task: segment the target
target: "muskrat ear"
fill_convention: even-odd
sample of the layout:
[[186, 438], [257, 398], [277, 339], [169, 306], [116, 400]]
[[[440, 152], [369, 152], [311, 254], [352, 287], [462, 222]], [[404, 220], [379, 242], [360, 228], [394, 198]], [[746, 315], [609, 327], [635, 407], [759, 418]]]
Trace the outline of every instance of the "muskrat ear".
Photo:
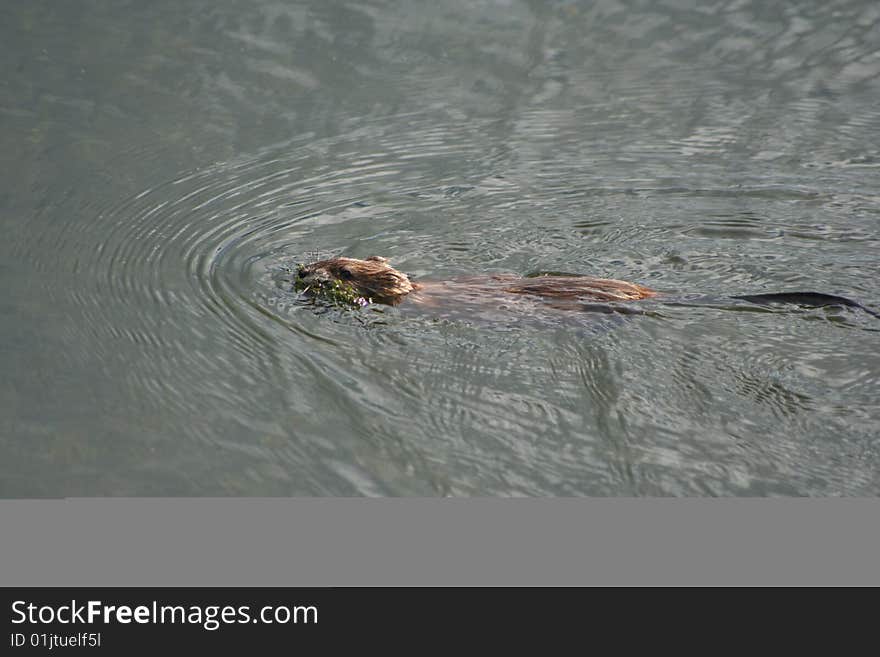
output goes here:
[[383, 263], [387, 263], [389, 259], [379, 256], [377, 256], [373, 255], [366, 258], [367, 261], [373, 261]]

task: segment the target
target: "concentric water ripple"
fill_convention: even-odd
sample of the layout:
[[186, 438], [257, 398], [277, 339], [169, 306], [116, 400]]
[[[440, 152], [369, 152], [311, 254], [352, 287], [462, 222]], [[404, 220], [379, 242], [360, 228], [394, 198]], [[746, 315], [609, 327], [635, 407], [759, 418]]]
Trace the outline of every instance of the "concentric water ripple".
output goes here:
[[[880, 308], [877, 280], [878, 217], [877, 7], [870, 3], [804, 3], [776, 9], [739, 1], [692, 8], [627, 0], [589, 3], [454, 2], [391, 10], [380, 3], [319, 2], [68, 7], [39, 1], [1, 12], [8, 74], [0, 88], [0, 144], [7, 170], [2, 205], [0, 355], [6, 376], [0, 383], [0, 495], [876, 495], [880, 489], [880, 365], [876, 319], [852, 309], [747, 309], [724, 302], [727, 295], [794, 289], [840, 294]], [[620, 317], [490, 308], [431, 316], [403, 306], [350, 312], [310, 306], [290, 290], [288, 267], [318, 254], [381, 255], [417, 279], [500, 272], [569, 271], [636, 280], [695, 303], [677, 306], [650, 301], [650, 315]]]
[[[868, 426], [871, 411], [856, 419], [838, 402], [830, 412], [821, 380], [846, 365], [824, 361], [815, 347], [791, 365], [790, 336], [775, 336], [769, 322], [747, 325], [721, 310], [668, 309], [635, 322], [602, 318], [510, 318], [471, 328], [469, 322], [437, 323], [388, 309], [318, 314], [290, 290], [289, 267], [315, 254], [385, 255], [410, 274], [440, 278], [483, 271], [573, 270], [637, 280], [671, 291], [724, 293], [806, 283], [830, 292], [869, 293], [856, 259], [849, 259], [854, 277], [821, 279], [821, 258], [808, 270], [788, 267], [820, 242], [826, 251], [879, 240], [867, 223], [835, 222], [832, 215], [876, 207], [875, 197], [785, 186], [725, 187], [603, 184], [570, 170], [565, 186], [531, 174], [523, 150], [481, 145], [495, 123], [461, 125], [413, 115], [407, 133], [369, 124], [334, 139], [299, 138], [233, 161], [217, 163], [157, 184], [117, 204], [88, 208], [92, 222], [51, 232], [53, 244], [37, 241], [33, 258], [61, 248], [72, 268], [38, 263], [51, 282], [47, 290], [74, 309], [67, 340], [92, 344], [91, 354], [139, 406], [178, 426], [181, 437], [260, 463], [254, 477], [289, 491], [366, 494], [611, 494], [622, 489], [644, 494], [747, 494], [757, 489], [785, 494], [797, 489], [798, 472], [769, 465], [801, 462], [800, 443], [780, 441], [764, 446], [729, 441], [773, 422], [810, 433], [820, 412], [842, 426]], [[693, 335], [696, 321], [750, 336], [732, 352], [706, 332], [700, 359], [679, 336]], [[872, 368], [843, 375], [835, 388], [867, 409], [877, 379]], [[825, 471], [812, 474], [830, 485], [870, 489], [871, 475], [852, 471], [847, 481]], [[749, 417], [717, 416], [718, 394], [759, 409]], [[858, 429], [852, 435], [854, 454], [865, 450]], [[815, 221], [814, 207], [830, 214], [827, 221]], [[809, 343], [809, 325], [795, 327]], [[656, 378], [667, 371], [659, 398]], [[792, 206], [813, 218], [792, 217]], [[230, 492], [247, 484], [229, 482]]]

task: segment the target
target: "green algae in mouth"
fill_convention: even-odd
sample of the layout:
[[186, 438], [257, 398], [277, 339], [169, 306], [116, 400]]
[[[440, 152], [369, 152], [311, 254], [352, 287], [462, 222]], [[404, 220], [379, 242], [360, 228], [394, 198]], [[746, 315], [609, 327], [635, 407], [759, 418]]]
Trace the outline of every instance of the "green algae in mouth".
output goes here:
[[304, 281], [300, 275], [304, 268], [303, 264], [296, 267], [297, 274], [293, 283], [294, 290], [301, 293], [307, 293], [316, 298], [334, 305], [346, 307], [364, 307], [371, 304], [372, 300], [366, 298], [359, 294], [352, 285], [338, 281]]

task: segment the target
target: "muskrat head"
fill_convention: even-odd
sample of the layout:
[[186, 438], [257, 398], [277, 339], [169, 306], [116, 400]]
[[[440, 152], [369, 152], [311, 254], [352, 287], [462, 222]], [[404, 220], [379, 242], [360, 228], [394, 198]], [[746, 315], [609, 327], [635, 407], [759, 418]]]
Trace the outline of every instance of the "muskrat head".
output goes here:
[[404, 296], [413, 290], [414, 286], [406, 275], [387, 264], [387, 259], [377, 256], [372, 256], [364, 260], [341, 257], [332, 258], [298, 266], [294, 283], [294, 288], [299, 291], [322, 297], [337, 303], [363, 306], [373, 302], [394, 305], [400, 302]]

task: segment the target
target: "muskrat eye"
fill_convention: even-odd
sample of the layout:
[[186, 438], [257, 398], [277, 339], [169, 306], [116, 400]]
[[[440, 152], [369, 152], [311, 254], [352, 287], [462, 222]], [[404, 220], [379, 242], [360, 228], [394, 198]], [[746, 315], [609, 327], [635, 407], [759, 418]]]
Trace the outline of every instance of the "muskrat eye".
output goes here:
[[339, 270], [340, 277], [345, 280], [350, 280], [354, 277], [352, 273], [349, 269], [343, 268]]
[[306, 270], [304, 266], [301, 265], [297, 267], [297, 271], [296, 274], [298, 278], [304, 278], [306, 275]]

